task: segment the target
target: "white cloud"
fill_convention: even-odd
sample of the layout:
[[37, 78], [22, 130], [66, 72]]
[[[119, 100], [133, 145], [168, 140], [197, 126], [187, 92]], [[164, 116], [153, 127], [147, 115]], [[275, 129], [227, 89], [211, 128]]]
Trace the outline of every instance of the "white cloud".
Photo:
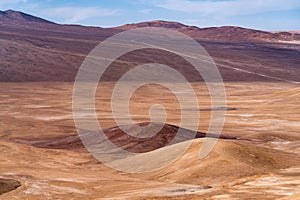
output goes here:
[[121, 10], [115, 9], [108, 9], [97, 7], [60, 7], [56, 8], [48, 8], [44, 9], [41, 11], [39, 11], [39, 14], [50, 19], [58, 20], [63, 23], [76, 23], [84, 20], [90, 18], [95, 17], [110, 16], [114, 16], [119, 14]]
[[140, 13], [148, 14], [152, 12], [152, 9], [142, 9], [144, 10], [139, 10]]
[[187, 12], [195, 12], [200, 14], [209, 15], [231, 16], [247, 14], [253, 14], [274, 11], [292, 10], [295, 9], [300, 8], [299, 0], [232, 0], [210, 1], [201, 1], [179, 0], [161, 0], [159, 1], [152, 1], [154, 6], [163, 8], [171, 10]]

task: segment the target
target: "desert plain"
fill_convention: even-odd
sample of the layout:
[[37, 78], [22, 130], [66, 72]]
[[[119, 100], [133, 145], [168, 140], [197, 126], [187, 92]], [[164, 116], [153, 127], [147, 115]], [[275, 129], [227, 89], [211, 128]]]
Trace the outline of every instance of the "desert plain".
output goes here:
[[[20, 182], [21, 186], [11, 192], [2, 194], [0, 199], [257, 199], [298, 199], [300, 191], [300, 165], [299, 106], [300, 90], [298, 85], [289, 83], [277, 82], [252, 82], [251, 84], [243, 82], [231, 82], [225, 83], [227, 95], [227, 108], [224, 128], [221, 134], [235, 136], [239, 140], [219, 140], [212, 152], [204, 159], [199, 158], [199, 152], [203, 139], [196, 139], [186, 153], [174, 162], [159, 170], [147, 173], [127, 173], [112, 169], [102, 164], [83, 148], [71, 148], [54, 145], [61, 138], [66, 138], [77, 134], [72, 115], [72, 83], [52, 82], [37, 82], [35, 83], [1, 83], [1, 149], [2, 153], [0, 173], [2, 179], [12, 179]], [[130, 102], [133, 120], [137, 123], [149, 121], [148, 108], [154, 103], [163, 102], [167, 112], [167, 124], [180, 125], [180, 109], [169, 90], [152, 85], [143, 87], [136, 91]], [[109, 97], [113, 88], [114, 83], [104, 83], [102, 88], [97, 91], [96, 102], [97, 116], [105, 129], [116, 125], [110, 109], [107, 105]], [[198, 131], [206, 132], [210, 117], [210, 103], [210, 98], [204, 83], [193, 83], [199, 102], [200, 107], [205, 109], [190, 111], [190, 118], [194, 116], [196, 112], [200, 112], [201, 118]], [[52, 142], [52, 146], [37, 146], [44, 140]], [[170, 151], [181, 143], [154, 150], [161, 151], [165, 148]]]

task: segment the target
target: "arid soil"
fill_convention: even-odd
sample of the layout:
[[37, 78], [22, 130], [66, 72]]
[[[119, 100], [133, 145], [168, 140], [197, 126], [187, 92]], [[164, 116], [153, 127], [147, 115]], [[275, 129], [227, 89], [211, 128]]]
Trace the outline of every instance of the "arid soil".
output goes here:
[[[204, 139], [196, 139], [186, 153], [174, 162], [159, 170], [152, 172], [137, 174], [130, 174], [111, 169], [100, 163], [86, 151], [73, 149], [67, 145], [54, 148], [36, 145], [35, 141], [51, 141], [51, 145], [61, 144], [61, 138], [73, 137], [77, 134], [72, 116], [72, 83], [52, 82], [38, 82], [36, 83], [1, 83], [0, 92], [1, 100], [0, 130], [1, 134], [0, 147], [2, 152], [0, 173], [1, 179], [11, 179], [19, 181], [21, 185], [17, 189], [1, 195], [0, 199], [128, 199], [136, 200], [149, 199], [298, 199], [300, 192], [300, 152], [299, 99], [300, 90], [297, 84], [278, 82], [226, 83], [227, 98], [226, 117], [225, 126], [221, 134], [240, 138], [236, 139], [219, 140], [212, 152], [204, 159], [199, 158], [199, 152]], [[130, 103], [130, 112], [135, 123], [149, 122], [149, 107], [154, 103], [162, 103], [168, 113], [166, 123], [180, 126], [180, 108], [169, 90], [150, 85], [141, 88], [134, 93]], [[109, 101], [113, 83], [105, 83], [98, 89], [96, 101], [97, 114], [102, 127], [106, 129], [117, 126], [111, 113]], [[206, 134], [212, 110], [218, 112], [219, 108], [211, 108], [209, 95], [204, 83], [194, 83], [192, 87], [196, 89], [201, 110], [190, 109], [190, 118], [194, 117], [196, 112], [200, 112], [200, 122], [198, 131]], [[167, 152], [173, 152], [185, 143], [177, 144], [160, 148], [137, 156], [141, 157], [149, 155], [157, 151], [162, 155]]]
[[[300, 34], [296, 32], [278, 32], [274, 33], [237, 27], [224, 27], [202, 28], [188, 26], [176, 22], [156, 21], [131, 24], [113, 28], [89, 27], [57, 24], [24, 13], [11, 11], [0, 11], [0, 148], [0, 199], [6, 200], [83, 199], [127, 199], [131, 200], [176, 199], [238, 200], [265, 199], [293, 200], [300, 199], [300, 67]], [[97, 89], [95, 104], [98, 122], [109, 140], [122, 149], [136, 154], [132, 157], [114, 161], [122, 162], [127, 169], [152, 166], [154, 160], [165, 165], [161, 168], [145, 173], [127, 173], [108, 167], [95, 158], [84, 146], [76, 129], [72, 111], [72, 100], [73, 82], [80, 66], [90, 51], [102, 41], [115, 34], [135, 27], [162, 27], [180, 31], [196, 39], [207, 51], [214, 60], [225, 82], [226, 96], [226, 106], [213, 107], [208, 90], [202, 79], [192, 71], [189, 63], [177, 55], [167, 51], [150, 48], [128, 53], [115, 60], [105, 72]], [[134, 67], [146, 63], [158, 63], [171, 66], [187, 78], [197, 95], [199, 108], [193, 105], [191, 101], [192, 92], [185, 90], [180, 80], [172, 82], [184, 96], [182, 100], [188, 104], [187, 108], [180, 107], [180, 102], [172, 92], [165, 87], [154, 84], [144, 85], [134, 92], [129, 101], [128, 107], [132, 120], [130, 124], [121, 112], [112, 112], [111, 100], [115, 83], [125, 72]], [[206, 158], [200, 158], [200, 150], [206, 142], [217, 138], [216, 133], [208, 131], [213, 113], [220, 113], [226, 111], [225, 124], [217, 144]], [[151, 121], [151, 110], [153, 105], [164, 106], [166, 121]], [[192, 146], [172, 163], [165, 164], [164, 158], [175, 153], [192, 141]], [[89, 107], [78, 117], [88, 126], [92, 124]], [[90, 131], [86, 136], [96, 149], [101, 141]], [[124, 82], [118, 98], [124, 97], [128, 93], [129, 84]], [[181, 128], [185, 134], [173, 143], [170, 142]], [[136, 124], [140, 127], [151, 125], [145, 132], [138, 131]], [[199, 122], [191, 131], [192, 122], [199, 117]], [[195, 133], [195, 139], [187, 141], [186, 136]], [[164, 72], [154, 69], [150, 77]], [[160, 126], [158, 133], [153, 135], [153, 130]], [[182, 121], [182, 112], [188, 113]], [[126, 105], [118, 102], [117, 106]], [[223, 122], [219, 116], [218, 121]]]

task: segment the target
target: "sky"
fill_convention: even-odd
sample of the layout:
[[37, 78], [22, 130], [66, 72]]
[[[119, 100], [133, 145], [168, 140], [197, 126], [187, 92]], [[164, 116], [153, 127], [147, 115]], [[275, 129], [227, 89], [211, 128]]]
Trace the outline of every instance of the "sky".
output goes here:
[[300, 0], [117, 0], [113, 1], [105, 0], [74, 0], [70, 1], [64, 0], [0, 0], [0, 10], [13, 9], [44, 18], [57, 23], [68, 24], [78, 24], [91, 26], [112, 27], [129, 23], [133, 23], [156, 20], [177, 21], [188, 25], [192, 25], [200, 27], [231, 26], [239, 26], [243, 27], [270, 31], [293, 30], [300, 30]]

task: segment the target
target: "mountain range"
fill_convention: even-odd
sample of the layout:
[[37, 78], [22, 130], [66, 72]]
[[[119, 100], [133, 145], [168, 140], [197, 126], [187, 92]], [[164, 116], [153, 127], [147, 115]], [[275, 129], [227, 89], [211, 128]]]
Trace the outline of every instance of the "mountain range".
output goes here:
[[[299, 81], [300, 74], [299, 63], [299, 51], [300, 35], [297, 31], [281, 32], [271, 32], [249, 29], [240, 27], [230, 26], [203, 28], [185, 25], [177, 22], [171, 22], [159, 20], [124, 25], [110, 28], [92, 27], [77, 25], [62, 25], [37, 17], [21, 12], [10, 10], [0, 11], [0, 43], [1, 47], [0, 54], [0, 81], [4, 82], [11, 81], [73, 81], [79, 67], [90, 51], [102, 41], [115, 34], [126, 30], [141, 27], [161, 27], [176, 30], [190, 36], [198, 41], [208, 52], [214, 59], [218, 66], [225, 81], [283, 81], [281, 80]], [[128, 59], [135, 59], [134, 62], [145, 63], [154, 58], [163, 63], [171, 62], [174, 58], [158, 57], [155, 51], [150, 52], [147, 49], [144, 53], [140, 52], [129, 55], [129, 58], [125, 58], [114, 63], [111, 72], [104, 77], [104, 81], [115, 81], [116, 73], [124, 72], [125, 68], [130, 66]], [[189, 72], [187, 75], [191, 81], [202, 81]], [[174, 64], [176, 69], [182, 67], [179, 62]]]
[[[238, 41], [266, 41], [271, 42], [282, 41], [300, 41], [300, 35], [298, 31], [272, 32], [263, 31], [250, 29], [234, 26], [211, 27], [207, 28], [201, 28], [194, 26], [190, 26], [177, 22], [172, 22], [160, 20], [155, 20], [153, 21], [145, 22], [129, 24], [117, 27], [112, 27], [111, 29], [121, 30], [125, 30], [142, 27], [161, 27], [169, 29], [174, 29], [184, 33], [194, 38], [201, 39]], [[0, 11], [0, 17], [1, 25], [16, 26], [33, 26], [37, 28], [45, 27], [44, 28], [56, 26], [57, 27], [66, 27], [66, 25], [61, 25], [32, 15], [17, 11], [11, 10], [7, 10], [5, 11]], [[84, 27], [74, 25], [79, 29]], [[94, 29], [98, 27], [93, 27]], [[101, 29], [100, 27], [97, 28]]]

